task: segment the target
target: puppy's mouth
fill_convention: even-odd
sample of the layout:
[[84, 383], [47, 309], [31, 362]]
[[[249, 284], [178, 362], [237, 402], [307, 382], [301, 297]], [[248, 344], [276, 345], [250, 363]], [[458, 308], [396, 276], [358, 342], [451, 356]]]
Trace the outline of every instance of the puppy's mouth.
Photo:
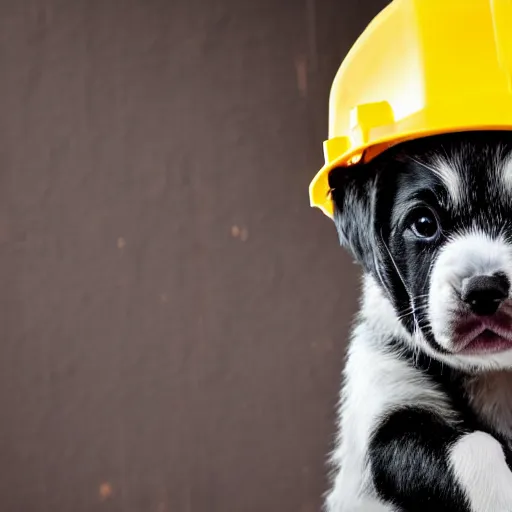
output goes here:
[[454, 344], [455, 352], [466, 355], [486, 354], [500, 352], [512, 349], [512, 319], [507, 315], [500, 315], [498, 314], [491, 317], [467, 319], [459, 323], [455, 329], [454, 336]]

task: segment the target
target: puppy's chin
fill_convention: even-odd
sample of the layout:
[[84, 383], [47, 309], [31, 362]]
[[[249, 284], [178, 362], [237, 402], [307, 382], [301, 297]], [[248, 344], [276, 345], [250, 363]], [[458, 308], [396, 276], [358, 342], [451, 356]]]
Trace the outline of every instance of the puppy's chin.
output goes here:
[[470, 371], [477, 372], [499, 370], [512, 370], [512, 350], [508, 349], [500, 352], [471, 354], [457, 354], [453, 356], [449, 356], [443, 361], [447, 364], [450, 364], [454, 367]]
[[512, 370], [512, 342], [506, 339], [502, 341], [498, 339], [486, 339], [487, 333], [480, 339], [478, 335], [473, 340], [469, 342], [465, 348], [457, 351], [453, 351], [453, 337], [445, 335], [434, 336], [436, 344], [444, 350], [441, 351], [436, 349], [431, 342], [428, 341], [424, 333], [419, 331], [415, 333], [413, 343], [419, 347], [433, 358], [450, 367], [475, 373], [496, 370]]

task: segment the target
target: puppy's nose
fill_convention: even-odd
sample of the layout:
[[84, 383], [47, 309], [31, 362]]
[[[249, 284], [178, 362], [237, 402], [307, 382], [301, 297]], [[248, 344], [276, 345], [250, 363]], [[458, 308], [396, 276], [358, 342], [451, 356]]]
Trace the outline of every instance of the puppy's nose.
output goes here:
[[490, 276], [484, 275], [480, 275], [465, 279], [462, 284], [462, 289], [461, 298], [470, 308], [473, 313], [480, 316], [488, 316], [494, 314], [498, 309], [504, 300], [507, 299], [510, 289], [510, 283], [507, 277], [501, 273]]

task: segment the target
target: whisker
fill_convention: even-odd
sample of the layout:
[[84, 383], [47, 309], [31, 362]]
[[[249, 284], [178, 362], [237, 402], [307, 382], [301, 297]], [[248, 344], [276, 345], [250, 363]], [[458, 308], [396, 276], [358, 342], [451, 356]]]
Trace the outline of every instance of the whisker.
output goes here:
[[402, 319], [409, 317], [407, 316], [415, 315], [415, 313], [418, 313], [423, 311], [424, 310], [417, 308], [419, 309], [412, 310], [397, 317], [398, 320], [404, 320]]

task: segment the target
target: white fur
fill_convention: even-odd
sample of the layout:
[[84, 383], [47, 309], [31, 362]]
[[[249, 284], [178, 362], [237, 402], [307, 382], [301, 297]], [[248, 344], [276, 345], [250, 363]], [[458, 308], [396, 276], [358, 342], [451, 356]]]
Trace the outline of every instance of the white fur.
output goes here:
[[468, 434], [458, 440], [451, 448], [449, 458], [449, 463], [470, 504], [472, 512], [512, 512], [512, 473], [507, 466], [502, 448], [498, 441], [486, 433], [476, 431]]
[[409, 336], [398, 320], [391, 305], [372, 278], [366, 276], [361, 315], [362, 321], [354, 331], [344, 372], [345, 379], [342, 402], [340, 408], [340, 436], [332, 458], [336, 473], [333, 489], [327, 499], [327, 512], [364, 512], [368, 510], [391, 511], [390, 507], [381, 504], [372, 490], [366, 460], [368, 445], [372, 430], [384, 414], [394, 407], [412, 405], [436, 412], [449, 420], [452, 412], [443, 395], [421, 373], [386, 349], [384, 343], [391, 334], [403, 338]]
[[461, 175], [457, 168], [460, 159], [453, 159], [449, 162], [442, 158], [438, 157], [434, 162], [432, 169], [435, 175], [437, 175], [444, 185], [449, 194], [454, 206], [459, 206], [462, 202], [464, 198], [464, 189], [461, 178]]
[[501, 176], [501, 183], [503, 186], [503, 190], [509, 193], [512, 192], [512, 154], [503, 160], [499, 157], [501, 156], [498, 152], [497, 159], [499, 163], [497, 167]]
[[458, 170], [458, 166], [460, 162], [460, 157], [452, 157], [450, 161], [438, 155], [432, 162], [428, 164], [423, 161], [413, 159], [415, 162], [424, 167], [439, 178], [448, 192], [453, 205], [453, 206], [458, 207], [464, 199], [465, 195], [465, 190], [461, 179], [461, 175]]

